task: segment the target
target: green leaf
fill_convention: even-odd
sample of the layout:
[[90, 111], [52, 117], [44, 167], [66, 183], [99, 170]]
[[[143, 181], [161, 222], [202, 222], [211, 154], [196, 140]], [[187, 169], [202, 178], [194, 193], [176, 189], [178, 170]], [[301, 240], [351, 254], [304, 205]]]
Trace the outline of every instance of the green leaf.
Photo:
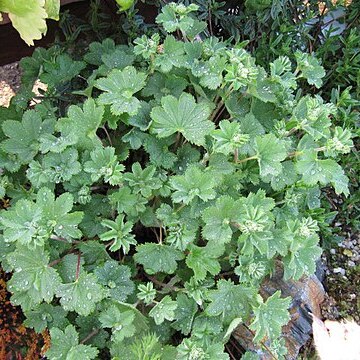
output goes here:
[[222, 255], [224, 251], [224, 247], [219, 244], [213, 245], [212, 246], [208, 244], [208, 245], [204, 247], [200, 247], [193, 245], [189, 246], [189, 253], [186, 258], [186, 265], [194, 271], [194, 278], [197, 280], [204, 280], [207, 274], [216, 275], [220, 272], [221, 268], [218, 258]]
[[192, 73], [196, 76], [200, 78], [200, 85], [208, 88], [212, 90], [216, 90], [221, 86], [223, 79], [223, 70], [226, 65], [226, 58], [219, 56], [211, 56], [208, 61], [201, 61], [195, 60], [191, 67]]
[[45, 71], [40, 74], [40, 80], [49, 86], [49, 88], [55, 88], [60, 87], [69, 82], [81, 72], [85, 68], [86, 64], [81, 61], [75, 61], [67, 54], [60, 54], [53, 60], [49, 62], [44, 62], [43, 66]]
[[315, 85], [316, 88], [320, 88], [323, 83], [322, 78], [326, 75], [324, 68], [320, 65], [318, 60], [315, 56], [305, 53], [299, 51], [295, 51], [295, 56], [297, 63], [297, 67], [301, 72], [301, 76], [305, 78], [310, 85]]
[[110, 247], [110, 251], [116, 251], [120, 249], [126, 254], [130, 251], [130, 245], [136, 245], [137, 243], [133, 234], [131, 234], [133, 223], [131, 222], [124, 222], [124, 215], [118, 215], [114, 221], [107, 219], [103, 220], [101, 224], [106, 227], [110, 229], [110, 230], [100, 235], [100, 240], [105, 241], [114, 240]]
[[80, 150], [91, 150], [98, 146], [101, 146], [101, 140], [97, 137], [96, 132], [102, 121], [104, 110], [103, 106], [97, 106], [93, 99], [87, 99], [84, 103], [82, 109], [76, 105], [71, 105], [68, 110], [67, 117], [57, 121], [56, 129], [62, 133], [62, 136], [76, 136], [78, 140], [76, 146]]
[[74, 272], [74, 269], [79, 268], [79, 272], [83, 272], [84, 260], [82, 257], [78, 265], [78, 255], [74, 254], [67, 254], [62, 258], [60, 263], [56, 265], [56, 269], [61, 277], [63, 283], [74, 282], [76, 279], [76, 272]]
[[242, 284], [248, 284], [253, 287], [258, 287], [265, 276], [270, 273], [270, 270], [273, 266], [271, 260], [267, 260], [265, 256], [257, 254], [258, 253], [253, 254], [240, 255], [237, 259], [239, 266], [235, 267], [234, 272], [239, 278], [239, 282]]
[[60, 1], [58, 0], [45, 0], [45, 9], [47, 13], [49, 19], [59, 20], [60, 5]]
[[97, 241], [95, 240], [88, 240], [85, 242], [81, 242], [79, 245], [79, 249], [81, 252], [86, 264], [88, 269], [100, 264], [103, 265], [106, 261], [110, 259], [110, 257], [106, 250], [105, 246]]
[[231, 222], [237, 218], [238, 206], [235, 201], [231, 198], [227, 196], [223, 196], [218, 198], [215, 205], [207, 208], [204, 212], [202, 216], [203, 221], [205, 222], [205, 226], [203, 227], [202, 234], [207, 240], [214, 241], [219, 244], [222, 244], [230, 242], [232, 237], [233, 232], [231, 226]]
[[148, 201], [140, 194], [132, 193], [130, 188], [125, 186], [121, 188], [116, 192], [112, 193], [109, 197], [112, 204], [116, 206], [116, 210], [117, 210], [119, 214], [124, 213], [131, 217], [137, 217], [140, 213], [144, 212], [146, 208], [145, 206]]
[[133, 43], [137, 45], [134, 46], [134, 54], [137, 55], [142, 55], [143, 58], [148, 59], [149, 59], [156, 54], [160, 39], [160, 35], [157, 33], [151, 34], [151, 38], [146, 35], [141, 35], [143, 36], [136, 38]]
[[132, 164], [132, 173], [128, 172], [124, 174], [124, 180], [126, 180], [134, 193], [140, 193], [143, 197], [149, 198], [152, 194], [153, 191], [158, 189], [163, 185], [159, 177], [155, 177], [155, 173], [156, 169], [155, 166], [151, 165], [143, 169], [140, 164], [137, 162]]
[[35, 187], [38, 187], [52, 183], [59, 183], [67, 181], [70, 181], [73, 176], [79, 174], [81, 170], [81, 165], [78, 159], [78, 153], [76, 149], [72, 148], [68, 148], [59, 154], [55, 153], [48, 153], [42, 158], [41, 163], [34, 160], [30, 162], [28, 170], [25, 172], [28, 178]]
[[135, 318], [135, 314], [132, 310], [122, 311], [115, 305], [112, 305], [100, 314], [99, 320], [103, 328], [112, 328], [112, 340], [115, 342], [120, 342], [129, 337], [134, 336], [136, 329], [133, 323]]
[[56, 200], [53, 192], [46, 188], [39, 189], [37, 196], [37, 205], [40, 206], [43, 212], [44, 219], [53, 226], [53, 230], [56, 235], [65, 239], [80, 238], [82, 235], [81, 231], [77, 228], [83, 217], [83, 213], [79, 211], [70, 213], [73, 206], [73, 196], [69, 193], [62, 193]]
[[108, 218], [112, 216], [112, 210], [109, 201], [108, 197], [103, 195], [98, 194], [94, 194], [89, 202], [79, 208], [84, 212], [84, 217], [82, 221], [79, 226], [85, 236], [89, 238], [94, 238], [97, 234], [98, 236], [105, 231], [105, 227], [101, 223], [103, 219]]
[[18, 1], [8, 0], [2, 0], [0, 4], [0, 11], [8, 13], [8, 14], [13, 26], [19, 33], [22, 39], [29, 45], [34, 45], [34, 40], [39, 40], [46, 32], [47, 28], [45, 19], [49, 16], [44, 8], [44, 1], [40, 0], [31, 0], [19, 3]]
[[231, 122], [227, 120], [222, 120], [219, 124], [220, 129], [212, 131], [211, 135], [215, 140], [214, 147], [214, 151], [222, 153], [226, 155], [233, 152], [237, 149], [242, 146], [249, 141], [249, 135], [245, 134], [242, 134], [240, 128], [240, 124], [236, 122]]
[[227, 329], [224, 335], [223, 340], [224, 342], [228, 342], [232, 334], [238, 327], [242, 322], [242, 319], [240, 318], [234, 318], [236, 319], [232, 320]]
[[197, 104], [192, 95], [186, 93], [182, 93], [178, 101], [173, 95], [166, 96], [161, 99], [162, 106], [153, 108], [151, 112], [151, 117], [153, 121], [151, 128], [160, 138], [169, 136], [175, 133], [180, 132], [188, 141], [197, 145], [204, 145], [205, 140], [205, 136], [209, 134], [214, 127], [214, 124], [208, 120], [211, 112], [208, 106], [204, 103]]
[[188, 7], [183, 4], [177, 4], [173, 2], [169, 4], [162, 7], [161, 12], [156, 18], [156, 23], [161, 24], [166, 32], [170, 33], [180, 30], [185, 33], [192, 27], [194, 23], [194, 19], [186, 15], [187, 14], [198, 9], [198, 5], [194, 4], [190, 4]]
[[129, 47], [124, 47], [120, 46], [122, 47], [117, 47], [113, 52], [106, 54], [102, 54], [101, 58], [103, 62], [108, 68], [109, 70], [116, 69], [123, 69], [127, 67], [132, 65], [134, 61], [134, 55], [130, 52], [128, 51]]
[[8, 289], [13, 293], [12, 302], [17, 305], [21, 305], [24, 311], [30, 310], [43, 301], [49, 302], [53, 299], [54, 295], [61, 283], [61, 279], [56, 270], [48, 266], [49, 260], [49, 255], [42, 249], [30, 250], [27, 248], [22, 246], [18, 246], [15, 252], [9, 254], [7, 258], [9, 264], [14, 271], [12, 278], [8, 281]]
[[92, 274], [88, 274], [84, 272], [81, 272], [77, 280], [71, 283], [66, 284], [62, 284], [57, 288], [56, 295], [60, 298], [60, 302], [65, 311], [75, 311], [81, 315], [86, 316], [95, 311], [96, 303], [102, 300], [104, 296], [103, 290], [102, 286], [98, 284], [96, 277]]
[[279, 58], [273, 61], [270, 65], [271, 80], [282, 85], [286, 89], [296, 89], [297, 87], [296, 77], [291, 71], [292, 67], [290, 59], [286, 56], [280, 56]]
[[173, 248], [169, 246], [165, 245], [150, 243], [139, 245], [136, 247], [137, 252], [134, 256], [135, 261], [140, 264], [143, 265], [146, 272], [151, 275], [160, 272], [171, 274], [175, 272], [177, 268], [177, 261], [181, 260], [185, 257], [180, 251]]
[[277, 99], [276, 95], [279, 90], [279, 85], [274, 83], [273, 79], [268, 78], [266, 73], [264, 69], [260, 69], [257, 78], [256, 85], [250, 86], [248, 90], [250, 94], [257, 98], [266, 103], [267, 102], [276, 103]]
[[139, 284], [138, 287], [139, 292], [137, 293], [137, 297], [138, 299], [143, 301], [146, 305], [153, 303], [157, 294], [157, 291], [154, 289], [153, 284], [152, 282], [147, 282], [145, 286], [145, 284]]
[[183, 77], [177, 76], [171, 76], [157, 72], [155, 72], [149, 79], [146, 85], [142, 91], [142, 95], [146, 97], [154, 96], [153, 97], [158, 100], [161, 100], [162, 97], [170, 94], [176, 97], [180, 97], [181, 94], [185, 89], [188, 83]]
[[[321, 97], [318, 95], [314, 97], [306, 96], [300, 99], [295, 108], [293, 112], [293, 118], [297, 123], [296, 128], [305, 130], [314, 140], [318, 140], [324, 138], [329, 138], [329, 128], [331, 125], [331, 120], [330, 116], [335, 114], [336, 108], [333, 104], [325, 103]], [[308, 137], [305, 135], [302, 141], [308, 141]]]
[[32, 310], [25, 312], [26, 320], [25, 318], [24, 325], [27, 327], [33, 328], [37, 333], [43, 332], [46, 328], [50, 329], [54, 327], [60, 328], [64, 328], [70, 323], [66, 317], [68, 313], [60, 306], [55, 306], [45, 303], [40, 305]]
[[73, 203], [73, 198], [71, 194], [65, 193], [59, 196], [56, 200], [52, 191], [47, 188], [41, 188], [37, 193], [36, 203], [23, 199], [19, 200], [11, 209], [5, 212], [3, 211], [0, 217], [0, 221], [4, 228], [4, 237], [6, 242], [18, 242], [30, 248], [43, 245], [53, 232], [57, 235], [68, 239], [81, 237], [81, 232], [76, 228], [82, 218], [82, 212], [76, 212], [70, 213]]
[[244, 88], [256, 82], [259, 70], [255, 63], [255, 59], [248, 53], [244, 49], [235, 47], [230, 50], [226, 51], [229, 58], [228, 64], [225, 68], [226, 73], [225, 77], [225, 81], [231, 84], [234, 89], [237, 90]]
[[210, 360], [228, 360], [230, 359], [228, 354], [224, 352], [224, 346], [222, 343], [204, 344], [200, 341], [189, 338], [185, 338], [182, 342], [177, 348], [177, 355], [176, 359], [181, 360], [203, 359]]
[[267, 198], [263, 190], [259, 190], [256, 194], [250, 193], [247, 198], [241, 198], [238, 205], [239, 209], [236, 227], [243, 233], [239, 238], [238, 242], [245, 242], [243, 249], [243, 254], [253, 256], [254, 247], [258, 250], [260, 254], [265, 255], [269, 253], [269, 244], [273, 237], [272, 230], [274, 224], [273, 221], [274, 220], [271, 211], [275, 205], [273, 198]]
[[94, 272], [100, 284], [107, 288], [109, 293], [112, 298], [118, 301], [122, 302], [126, 300], [128, 296], [134, 292], [135, 288], [133, 281], [131, 281], [131, 272], [129, 267], [124, 265], [119, 265], [117, 261], [112, 260], [108, 260], [103, 266], [96, 268]]
[[182, 334], [187, 335], [189, 334], [191, 330], [194, 317], [198, 309], [197, 305], [195, 301], [184, 294], [178, 294], [176, 299], [177, 307], [175, 311], [175, 320], [171, 326], [175, 329], [182, 332]]
[[[89, 338], [85, 341], [83, 339], [81, 343], [87, 343], [85, 344], [90, 345], [98, 348], [99, 350], [107, 347], [108, 342], [109, 338], [109, 334], [106, 330], [102, 329], [98, 316], [95, 317], [90, 315], [86, 317], [82, 316], [77, 316], [75, 321], [77, 330], [79, 334], [79, 338], [82, 339]], [[90, 333], [94, 335], [90, 338], [89, 337]], [[98, 333], [94, 334], [95, 330]]]
[[215, 198], [216, 193], [214, 189], [216, 185], [215, 178], [210, 176], [193, 165], [186, 170], [184, 175], [180, 175], [174, 176], [170, 178], [170, 186], [175, 190], [172, 194], [172, 198], [175, 203], [184, 202], [182, 203], [188, 204], [192, 202], [195, 198], [199, 198], [205, 202]]
[[341, 127], [337, 126], [336, 126], [334, 130], [334, 133], [332, 138], [327, 141], [326, 146], [327, 148], [326, 155], [335, 156], [336, 156], [336, 153], [346, 154], [349, 153], [354, 145], [353, 141], [350, 139], [354, 136], [353, 135], [350, 130], [346, 129], [342, 129]]
[[276, 291], [273, 295], [268, 298], [265, 303], [261, 303], [258, 307], [254, 309], [254, 313], [255, 317], [253, 321], [250, 326], [251, 329], [255, 331], [254, 342], [259, 343], [265, 336], [273, 340], [278, 338], [281, 334], [282, 326], [287, 324], [290, 319], [290, 315], [288, 311], [291, 301], [291, 297], [285, 298], [280, 298], [281, 294], [281, 291]]
[[46, 133], [48, 134], [45, 134], [41, 135], [40, 140], [40, 150], [43, 154], [48, 152], [59, 153], [63, 152], [67, 147], [76, 144], [77, 140], [77, 137], [73, 134], [71, 133], [66, 136], [61, 136], [57, 137], [51, 134]]
[[58, 53], [58, 49], [55, 47], [51, 47], [48, 49], [38, 47], [34, 49], [34, 51], [31, 57], [23, 57], [20, 61], [20, 66], [22, 70], [22, 82], [25, 84], [29, 84], [34, 83], [36, 79], [38, 79], [40, 72], [43, 68], [43, 63], [47, 61], [51, 61], [56, 53]]
[[[129, 360], [145, 359], [152, 360], [159, 360], [176, 359], [176, 351], [174, 347], [167, 345], [165, 346], [160, 342], [158, 337], [154, 334], [143, 334], [140, 338], [136, 339], [131, 345], [131, 353], [132, 357], [128, 356]], [[121, 359], [121, 355], [113, 359], [116, 360]]]
[[287, 150], [284, 141], [278, 139], [274, 134], [270, 133], [262, 136], [257, 136], [255, 139], [255, 149], [257, 156], [260, 169], [260, 173], [261, 177], [265, 177], [269, 175], [274, 176], [279, 175], [282, 171], [282, 166], [281, 162], [287, 157]]
[[322, 249], [318, 246], [319, 238], [315, 232], [319, 228], [311, 229], [305, 220], [301, 225], [298, 221], [291, 221], [286, 224], [292, 237], [290, 239], [290, 250], [288, 255], [283, 259], [284, 267], [284, 277], [286, 280], [290, 278], [297, 280], [304, 274], [310, 275], [314, 273], [316, 269], [316, 262], [322, 254]]
[[84, 60], [90, 64], [99, 66], [103, 63], [102, 60], [102, 56], [113, 53], [115, 49], [115, 43], [112, 39], [109, 38], [105, 39], [100, 43], [101, 42], [94, 42], [90, 43], [89, 47], [89, 51], [84, 55]]
[[154, 136], [150, 136], [145, 139], [144, 146], [145, 150], [149, 153], [150, 157], [150, 162], [154, 164], [155, 166], [160, 167], [167, 169], [171, 168], [174, 164], [177, 159], [176, 155], [168, 150], [168, 146], [172, 144], [171, 138], [162, 139], [158, 139]]
[[111, 147], [98, 147], [90, 153], [91, 160], [84, 163], [84, 171], [91, 174], [91, 180], [95, 182], [101, 177], [104, 176], [104, 181], [110, 183], [110, 185], [120, 185], [122, 178], [121, 172], [126, 168], [121, 164], [120, 165], [115, 154], [115, 148]]
[[[140, 108], [137, 114], [133, 116], [128, 117], [127, 121], [129, 125], [138, 128], [142, 131], [146, 131], [149, 128], [151, 120], [150, 116], [150, 112], [152, 107], [150, 103], [144, 101], [140, 101]], [[139, 138], [142, 136], [145, 136], [145, 134], [141, 132]], [[134, 148], [138, 148], [142, 145], [140, 144], [138, 147], [130, 145]], [[130, 133], [137, 129], [133, 129], [128, 133]], [[124, 141], [124, 136], [123, 139]]]
[[193, 224], [189, 222], [184, 223], [180, 220], [170, 225], [169, 225], [167, 234], [166, 238], [166, 242], [178, 250], [185, 251], [191, 243], [195, 240], [197, 232], [198, 226], [197, 224]]
[[240, 285], [236, 285], [230, 280], [219, 280], [217, 284], [217, 290], [209, 290], [208, 296], [210, 303], [205, 310], [205, 313], [211, 316], [221, 316], [224, 322], [228, 325], [234, 319], [240, 316], [244, 319], [246, 319], [250, 312], [250, 307], [255, 295], [253, 290]]
[[247, 350], [241, 358], [241, 360], [259, 360], [261, 359], [259, 355], [254, 352], [248, 351]]
[[24, 114], [21, 122], [13, 120], [7, 120], [2, 123], [2, 128], [4, 133], [8, 138], [1, 143], [1, 148], [7, 153], [17, 155], [20, 162], [24, 164], [29, 163], [39, 151], [39, 138], [43, 135], [54, 131], [54, 120], [47, 120], [43, 121], [38, 113], [33, 110], [27, 110]]
[[155, 58], [155, 64], [163, 73], [167, 73], [171, 71], [173, 67], [177, 67], [177, 68], [185, 66], [186, 62], [186, 58], [184, 48], [184, 44], [182, 41], [178, 41], [172, 36], [167, 36], [163, 43], [162, 50]]
[[277, 228], [273, 230], [273, 237], [269, 242], [269, 247], [268, 258], [273, 258], [277, 253], [283, 256], [287, 255], [290, 242], [292, 238], [291, 233], [289, 229], [283, 228], [281, 229]]
[[163, 324], [162, 323], [166, 320], [171, 321], [175, 319], [175, 311], [177, 308], [177, 302], [172, 300], [171, 300], [171, 296], [167, 295], [149, 311], [149, 316], [151, 316], [154, 320], [157, 325]]
[[316, 151], [304, 150], [298, 158], [297, 162], [294, 164], [297, 171], [302, 177], [302, 181], [309, 186], [319, 183], [322, 185], [326, 185], [330, 183], [333, 185], [337, 194], [345, 193], [345, 196], [349, 195], [348, 183], [349, 181], [340, 165], [334, 159], [326, 159], [322, 160], [318, 159]]
[[41, 209], [32, 202], [25, 199], [20, 199], [12, 208], [6, 211], [2, 211], [1, 214], [0, 221], [4, 230], [4, 238], [5, 242], [18, 242], [31, 248], [43, 245], [45, 241], [50, 235], [50, 229], [41, 228], [42, 214]]
[[293, 185], [296, 181], [298, 178], [298, 176], [295, 169], [294, 163], [291, 161], [285, 161], [282, 163], [283, 169], [282, 168], [283, 172], [278, 175], [274, 176], [270, 176], [267, 178], [262, 179], [265, 181], [269, 181], [271, 182], [271, 186], [273, 190], [278, 191], [282, 190], [287, 186]]
[[88, 360], [94, 359], [97, 357], [98, 351], [97, 349], [91, 346], [87, 345], [79, 344], [79, 336], [74, 326], [69, 324], [63, 331], [55, 327], [50, 330], [51, 341], [51, 345], [50, 349], [46, 353], [46, 355], [49, 360], [77, 360], [75, 359]]
[[120, 115], [127, 112], [130, 115], [136, 115], [140, 107], [140, 102], [136, 97], [132, 96], [144, 87], [146, 78], [146, 74], [139, 72], [132, 66], [129, 66], [122, 70], [115, 69], [111, 71], [109, 75], [105, 78], [98, 79], [95, 84], [95, 86], [104, 92], [98, 98], [99, 103], [105, 105], [111, 105], [111, 112], [116, 115]]

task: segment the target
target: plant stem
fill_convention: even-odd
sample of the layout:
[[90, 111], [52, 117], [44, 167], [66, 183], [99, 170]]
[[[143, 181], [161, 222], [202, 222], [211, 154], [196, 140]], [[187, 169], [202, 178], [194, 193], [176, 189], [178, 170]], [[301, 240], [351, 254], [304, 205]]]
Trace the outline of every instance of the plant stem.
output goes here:
[[63, 257], [60, 258], [53, 261], [48, 264], [48, 267], [52, 267], [56, 265], [62, 261], [63, 259]]
[[89, 340], [94, 336], [98, 334], [100, 330], [101, 329], [94, 329], [92, 332], [87, 335], [84, 339], [80, 341], [80, 344], [83, 344]]
[[233, 84], [231, 84], [227, 92], [222, 98], [217, 105], [216, 109], [214, 111], [211, 116], [210, 120], [212, 121], [216, 118], [219, 111], [222, 107], [224, 104], [225, 100], [229, 97], [233, 90]]
[[65, 238], [59, 237], [55, 235], [51, 235], [50, 238], [50, 239], [63, 242], [69, 243]]
[[238, 161], [238, 149], [237, 147], [234, 151], [234, 162], [237, 163]]
[[65, 238], [54, 235], [52, 235], [51, 234], [50, 239], [53, 240], [64, 242], [68, 244], [72, 244], [70, 243], [76, 244], [81, 243], [81, 241], [75, 240], [73, 240], [70, 242], [66, 239]]
[[180, 291], [181, 289], [177, 287], [172, 285], [172, 280], [169, 281], [169, 283], [164, 283], [158, 280], [153, 276], [146, 274], [146, 277], [157, 285], [163, 287], [161, 288], [167, 289], [171, 291]]
[[105, 125], [101, 128], [104, 130], [104, 131], [106, 135], [109, 142], [110, 146], [113, 146], [112, 141], [108, 132]]
[[183, 209], [183, 208], [187, 205], [183, 203], [183, 204], [180, 205], [179, 208], [176, 209], [175, 212], [176, 213]]
[[78, 253], [77, 265], [76, 270], [76, 281], [78, 280], [80, 272], [81, 259], [81, 255], [82, 254]]
[[258, 157], [259, 156], [255, 155], [244, 159], [238, 160], [237, 163], [242, 163], [252, 160], [258, 159]]
[[159, 241], [161, 245], [163, 240], [162, 229], [162, 224], [160, 224], [159, 229]]

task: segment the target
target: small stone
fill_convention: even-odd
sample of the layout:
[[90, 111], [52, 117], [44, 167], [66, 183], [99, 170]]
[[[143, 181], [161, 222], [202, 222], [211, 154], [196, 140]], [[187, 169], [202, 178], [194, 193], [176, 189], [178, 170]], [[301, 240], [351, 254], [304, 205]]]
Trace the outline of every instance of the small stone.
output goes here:
[[344, 276], [346, 272], [345, 269], [338, 267], [336, 268], [334, 268], [333, 271], [335, 273], [339, 273]]
[[350, 267], [355, 267], [355, 262], [350, 260], [347, 262], [347, 265]]
[[351, 250], [347, 249], [346, 248], [343, 252], [343, 254], [347, 256], [347, 257], [351, 257], [353, 254]]
[[350, 300], [352, 300], [356, 299], [356, 294], [352, 294], [354, 293], [350, 294], [349, 295]]
[[330, 252], [331, 254], [335, 254], [336, 253], [336, 249], [332, 249], [334, 248], [330, 249]]

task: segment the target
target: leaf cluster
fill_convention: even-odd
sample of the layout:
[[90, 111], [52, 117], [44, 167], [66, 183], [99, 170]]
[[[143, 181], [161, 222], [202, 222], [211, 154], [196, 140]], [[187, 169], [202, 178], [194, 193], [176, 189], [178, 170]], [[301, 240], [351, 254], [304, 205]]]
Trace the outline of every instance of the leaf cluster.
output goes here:
[[[223, 348], [234, 328], [243, 322], [255, 332], [254, 343], [272, 343], [277, 358], [284, 358], [279, 341], [282, 326], [288, 322], [290, 299], [283, 299], [278, 291], [265, 300], [258, 294], [262, 281], [274, 272], [277, 263], [283, 266], [285, 279], [298, 279], [315, 271], [315, 263], [321, 253], [319, 242], [319, 200], [322, 186], [333, 186], [337, 194], [349, 195], [348, 179], [337, 160], [353, 148], [352, 130], [335, 125], [337, 108], [319, 95], [298, 91], [303, 81], [320, 88], [325, 72], [315, 57], [297, 52], [295, 62], [283, 56], [270, 63], [270, 71], [259, 65], [242, 44], [232, 45], [212, 36], [202, 39], [206, 25], [196, 17], [197, 6], [171, 3], [163, 7], [156, 21], [163, 27], [164, 35], [143, 35], [128, 45], [117, 45], [109, 39], [91, 44], [82, 62], [51, 49], [39, 51], [22, 63], [36, 63], [42, 70], [42, 78], [49, 86], [40, 104], [30, 107], [16, 96], [9, 109], [1, 109], [0, 156], [2, 195], [10, 200], [10, 207], [0, 211], [1, 267], [13, 273], [9, 285], [13, 302], [21, 306], [27, 317], [26, 323], [37, 331], [49, 328], [52, 341], [46, 356], [51, 359], [80, 357], [94, 360], [102, 350], [117, 359], [229, 359]], [[59, 108], [59, 100], [78, 74], [87, 80], [80, 90], [77, 86], [65, 107]], [[175, 347], [174, 334], [181, 334], [181, 343]], [[65, 65], [69, 70], [68, 77], [59, 77]], [[32, 82], [34, 75], [27, 73], [25, 81]]]

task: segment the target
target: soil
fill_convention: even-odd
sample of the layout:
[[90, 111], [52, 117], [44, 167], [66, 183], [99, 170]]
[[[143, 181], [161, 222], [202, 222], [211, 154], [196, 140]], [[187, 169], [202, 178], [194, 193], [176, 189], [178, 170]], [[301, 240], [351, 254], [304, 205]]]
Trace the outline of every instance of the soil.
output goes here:
[[20, 87], [20, 83], [21, 79], [20, 76], [19, 62], [16, 62], [6, 65], [0, 67], [0, 106], [8, 106], [11, 98], [12, 98]]

